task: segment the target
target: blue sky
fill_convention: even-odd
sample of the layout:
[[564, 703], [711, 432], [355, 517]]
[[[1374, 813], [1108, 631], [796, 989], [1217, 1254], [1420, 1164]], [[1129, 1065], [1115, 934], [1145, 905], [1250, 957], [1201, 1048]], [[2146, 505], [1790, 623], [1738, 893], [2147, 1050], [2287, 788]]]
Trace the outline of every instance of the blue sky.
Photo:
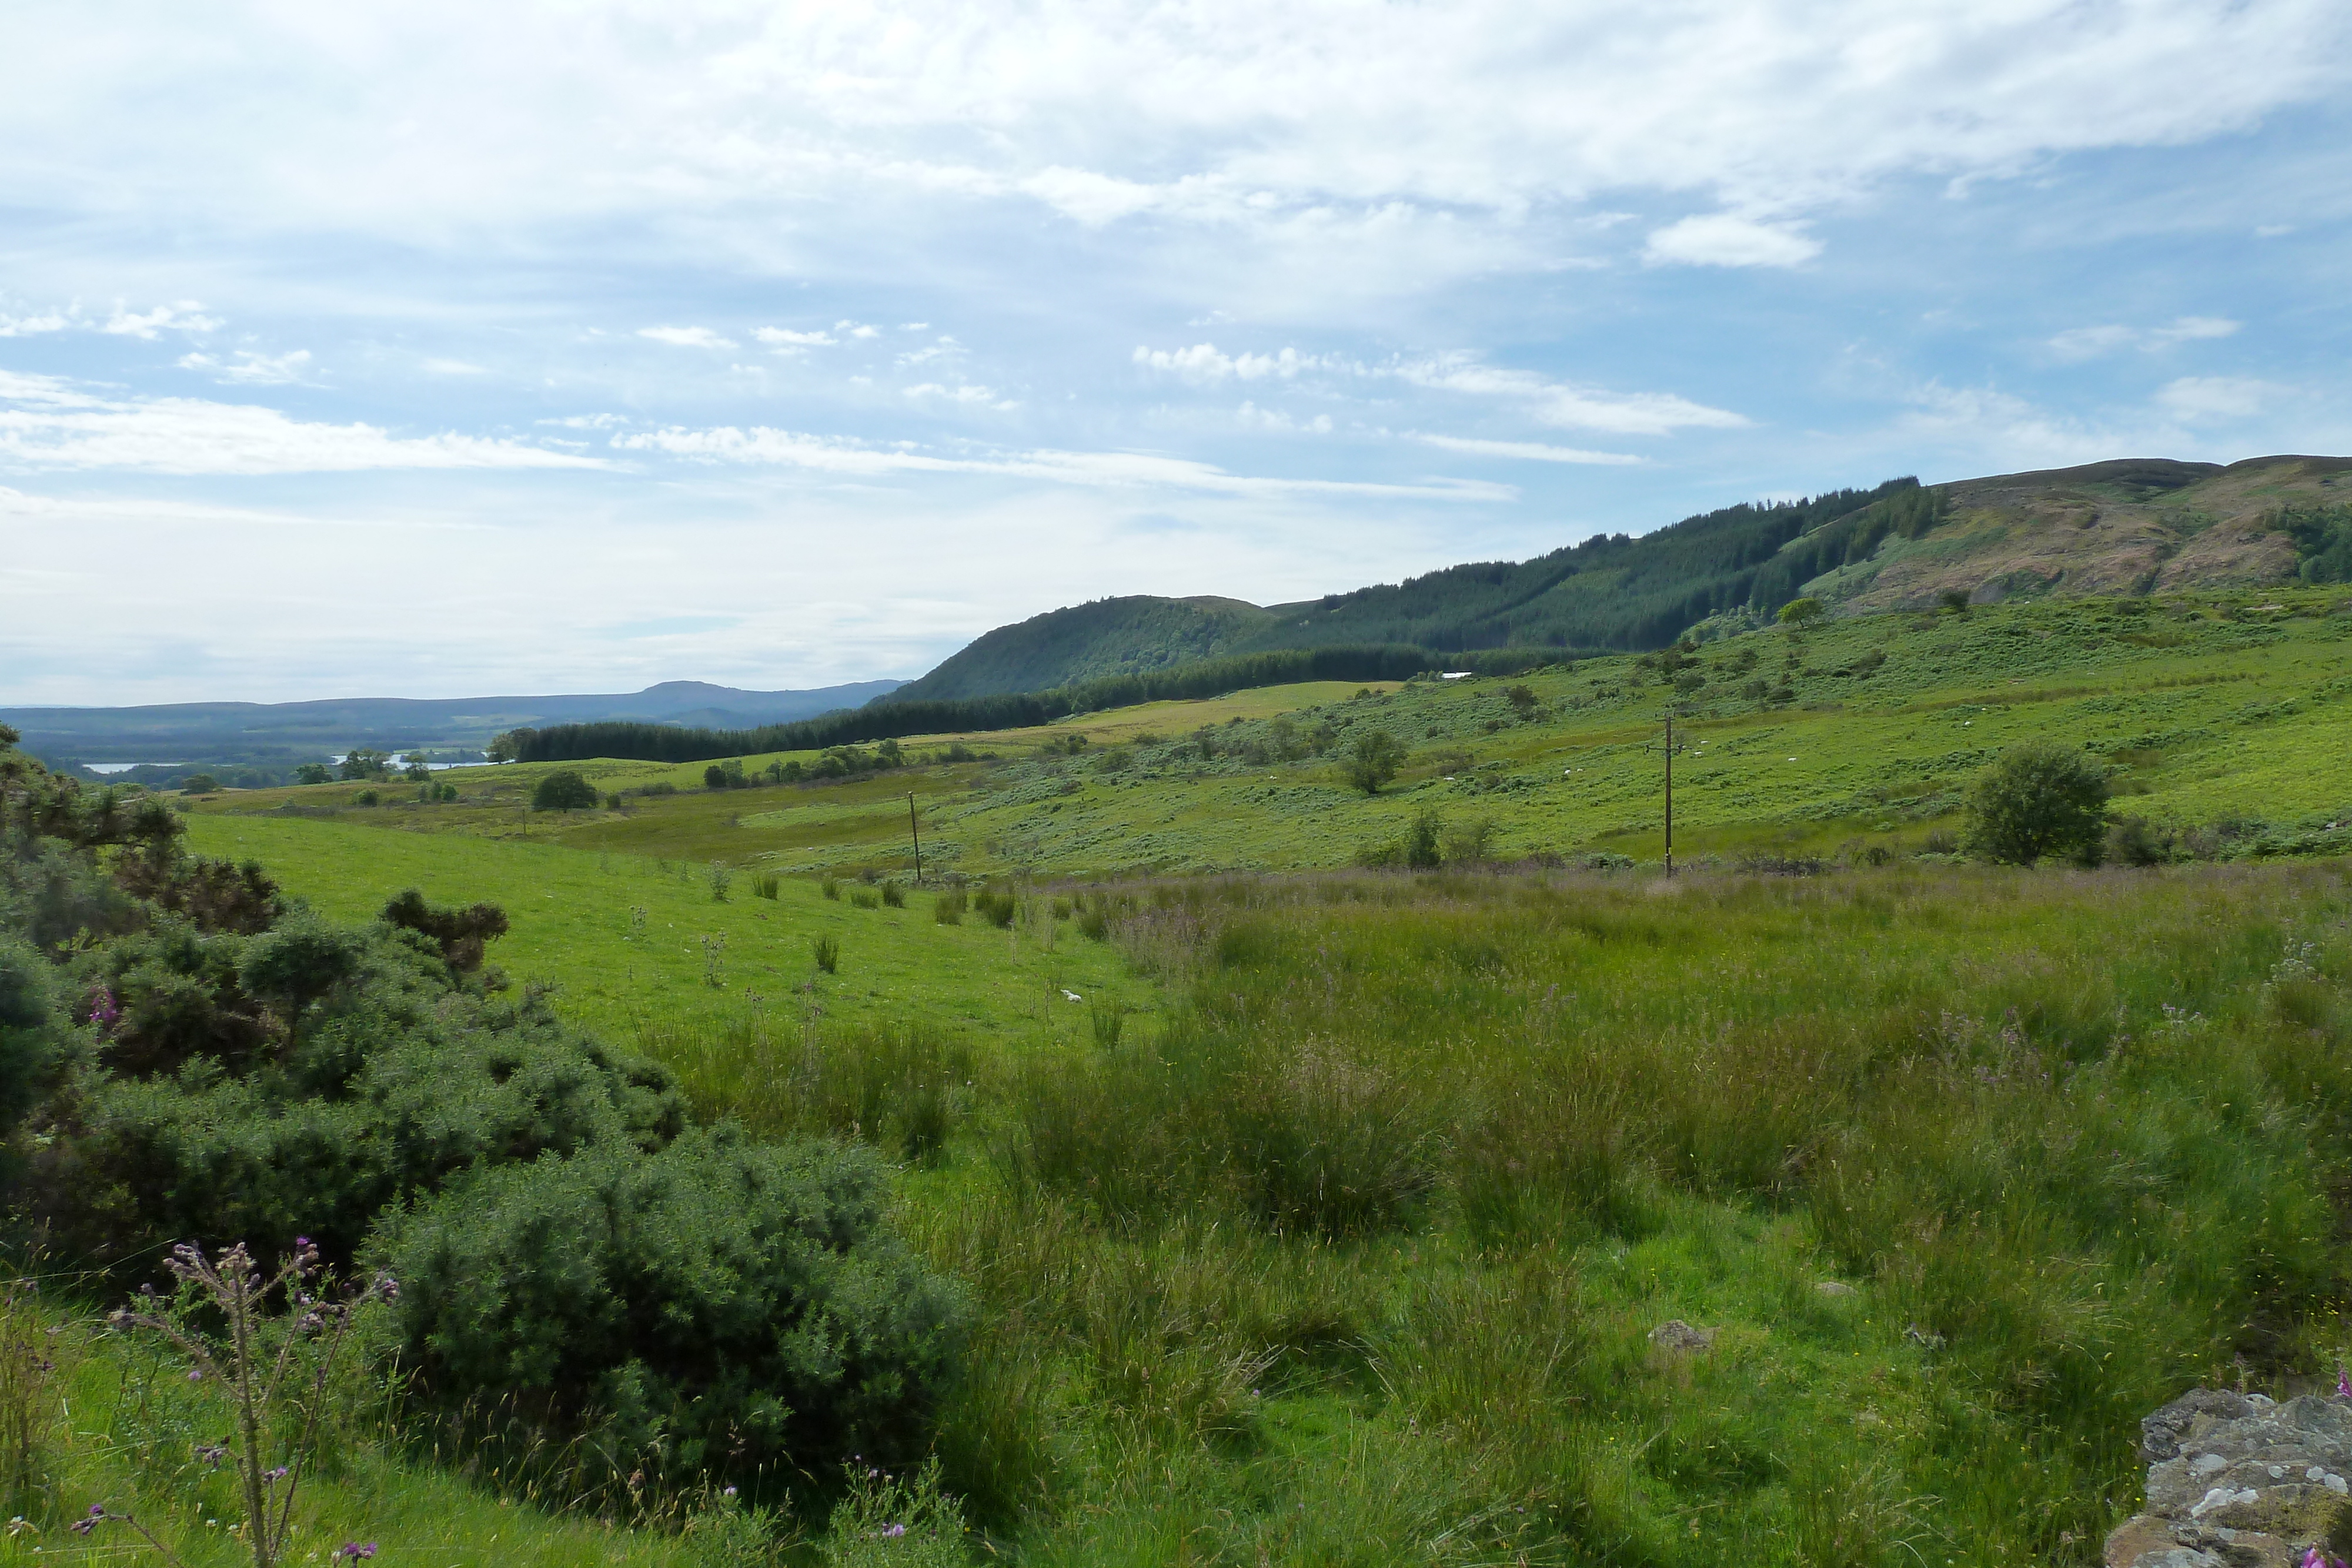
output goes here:
[[1265, 603], [1651, 527], [1712, 506], [1916, 474], [1928, 481], [2121, 456], [2351, 453], [2352, 9], [2318, 0], [1676, 4], [722, 5], [81, 6], [28, 0], [0, 31], [0, 705], [626, 689], [673, 677], [772, 688], [919, 673], [989, 626], [1108, 593], [1228, 594]]

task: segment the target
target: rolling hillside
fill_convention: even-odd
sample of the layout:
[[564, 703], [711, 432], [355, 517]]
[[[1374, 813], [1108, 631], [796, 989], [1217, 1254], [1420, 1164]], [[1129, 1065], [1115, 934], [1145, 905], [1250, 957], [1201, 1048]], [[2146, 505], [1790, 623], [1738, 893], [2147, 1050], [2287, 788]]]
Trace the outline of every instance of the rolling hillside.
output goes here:
[[489, 696], [444, 699], [345, 698], [270, 704], [227, 702], [115, 707], [39, 707], [0, 709], [0, 720], [21, 732], [26, 751], [65, 763], [285, 764], [320, 758], [354, 747], [479, 749], [494, 734], [523, 725], [623, 719], [723, 727], [785, 722], [864, 703], [892, 689], [896, 682], [872, 681], [803, 691], [751, 692], [695, 681], [669, 681], [634, 694]]
[[1517, 647], [1633, 652], [1664, 647], [1696, 626], [1706, 635], [1758, 622], [1803, 593], [1857, 612], [1922, 607], [1955, 591], [1975, 603], [2047, 594], [2136, 594], [2352, 578], [2352, 459], [2287, 455], [2221, 465], [2145, 458], [1922, 486], [1908, 477], [1783, 504], [1734, 507], [1685, 519], [1641, 537], [1600, 536], [1526, 561], [1464, 564], [1407, 580], [1261, 610], [1234, 601], [1124, 597], [1054, 612], [990, 632], [887, 700], [978, 696], [1058, 685], [1091, 676], [1279, 649], [1402, 643], [1448, 652]]

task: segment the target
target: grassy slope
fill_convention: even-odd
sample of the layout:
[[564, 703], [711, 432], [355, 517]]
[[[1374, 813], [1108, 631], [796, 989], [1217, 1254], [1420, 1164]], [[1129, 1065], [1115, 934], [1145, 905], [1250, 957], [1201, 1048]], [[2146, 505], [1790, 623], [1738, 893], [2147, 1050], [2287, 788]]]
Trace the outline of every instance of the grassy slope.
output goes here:
[[907, 698], [956, 698], [1048, 689], [1098, 677], [1147, 672], [1216, 657], [1270, 620], [1266, 612], [1246, 602], [1220, 599], [1176, 600], [1139, 595], [1104, 600], [1052, 612], [989, 632], [898, 693]]
[[[1664, 847], [1658, 723], [1671, 703], [1686, 709], [1676, 782], [1678, 851], [1824, 851], [1859, 838], [1908, 849], [1955, 810], [1964, 780], [2007, 743], [2042, 737], [2092, 744], [2116, 766], [2122, 809], [2184, 825], [2242, 814], [2279, 821], [2352, 812], [2344, 699], [2352, 693], [2352, 619], [2342, 589], [2268, 591], [2157, 601], [2045, 601], [1980, 608], [1962, 616], [1885, 615], [1839, 620], [1799, 640], [1770, 631], [1707, 645], [1700, 662], [1707, 684], [1685, 697], [1624, 656], [1528, 676], [1543, 707], [1523, 720], [1503, 696], [1513, 682], [1417, 683], [1357, 698], [1347, 686], [1279, 688], [1084, 716], [1038, 729], [966, 737], [1005, 760], [922, 768], [835, 786], [703, 793], [698, 768], [611, 762], [584, 768], [607, 789], [667, 778], [689, 792], [562, 820], [530, 816], [520, 804], [541, 767], [454, 773], [473, 800], [349, 810], [353, 786], [227, 794], [197, 806], [205, 842], [218, 842], [210, 817], [314, 803], [368, 826], [552, 841], [641, 855], [717, 858], [790, 871], [908, 864], [904, 793], [918, 793], [931, 866], [1078, 875], [1128, 869], [1306, 868], [1343, 864], [1367, 845], [1400, 836], [1413, 811], [1433, 805], [1455, 822], [1490, 819], [1503, 854], [1606, 849], [1654, 860]], [[1402, 778], [1377, 800], [1351, 790], [1328, 758], [1250, 767], [1227, 755], [1205, 763], [1140, 741], [1210, 727], [1239, 746], [1286, 711], [1297, 727], [1384, 727], [1414, 747]], [[1137, 765], [1119, 774], [1042, 751], [1076, 733], [1100, 748], [1126, 744]], [[1790, 702], [1758, 702], [1738, 695], [1753, 680], [1789, 684]], [[1876, 653], [1885, 656], [1873, 674], [1843, 674]]]

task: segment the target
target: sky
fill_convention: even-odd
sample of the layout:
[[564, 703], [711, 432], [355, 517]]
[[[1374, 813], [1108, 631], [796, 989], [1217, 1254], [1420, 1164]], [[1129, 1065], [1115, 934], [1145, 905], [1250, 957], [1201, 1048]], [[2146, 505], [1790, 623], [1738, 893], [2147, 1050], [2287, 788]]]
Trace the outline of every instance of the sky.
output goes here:
[[0, 706], [633, 690], [668, 678], [776, 690], [919, 674], [989, 627], [1109, 594], [1214, 594], [1271, 603], [1661, 526], [1706, 508], [1916, 475], [1926, 482], [2136, 455], [2226, 462], [2280, 452], [2352, 454], [2352, 8], [2336, 0], [1778, 0], [1066, 3], [174, 5], [16, 0], [0, 21]]

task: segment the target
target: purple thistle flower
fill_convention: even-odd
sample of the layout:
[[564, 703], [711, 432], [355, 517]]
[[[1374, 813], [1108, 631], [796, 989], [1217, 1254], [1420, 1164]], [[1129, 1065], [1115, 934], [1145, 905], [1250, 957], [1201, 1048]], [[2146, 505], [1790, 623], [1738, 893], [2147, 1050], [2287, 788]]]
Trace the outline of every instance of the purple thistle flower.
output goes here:
[[121, 1010], [110, 988], [101, 986], [97, 992], [88, 1021], [102, 1030], [110, 1028], [120, 1019]]
[[2343, 1364], [2339, 1363], [2339, 1373], [2336, 1394], [2338, 1398], [2352, 1400], [2352, 1376], [2348, 1376]]
[[202, 1381], [203, 1375], [201, 1369], [191, 1368], [186, 1375], [187, 1380], [193, 1383]]
[[902, 1523], [894, 1523], [884, 1528], [879, 1533], [886, 1539], [895, 1539], [905, 1536], [907, 1527]]
[[352, 1560], [371, 1559], [377, 1554], [377, 1545], [374, 1542], [346, 1542], [335, 1552], [336, 1557]]

